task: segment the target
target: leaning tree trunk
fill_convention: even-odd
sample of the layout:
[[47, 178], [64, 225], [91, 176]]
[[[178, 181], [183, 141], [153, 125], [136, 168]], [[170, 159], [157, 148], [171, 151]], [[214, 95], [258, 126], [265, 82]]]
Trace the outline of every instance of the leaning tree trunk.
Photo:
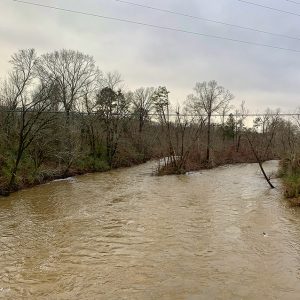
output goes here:
[[262, 165], [262, 163], [259, 157], [259, 156], [256, 151], [248, 135], [246, 134], [247, 139], [250, 145], [252, 151], [255, 157], [263, 175], [266, 180], [271, 188], [274, 189], [275, 187], [271, 182], [269, 177], [267, 175]]

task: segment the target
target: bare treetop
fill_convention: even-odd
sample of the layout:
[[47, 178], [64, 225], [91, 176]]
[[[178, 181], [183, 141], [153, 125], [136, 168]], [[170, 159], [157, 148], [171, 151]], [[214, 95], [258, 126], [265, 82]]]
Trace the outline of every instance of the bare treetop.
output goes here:
[[75, 108], [77, 101], [85, 95], [91, 89], [93, 89], [93, 85], [97, 83], [100, 73], [95, 64], [94, 58], [92, 56], [84, 54], [80, 52], [71, 50], [62, 50], [42, 55], [39, 61], [38, 71], [41, 78], [45, 81], [51, 80], [55, 81], [60, 95], [61, 102], [66, 113], [69, 114], [71, 110]]
[[208, 82], [196, 83], [194, 90], [195, 94], [193, 98], [194, 100], [194, 105], [197, 110], [201, 110], [207, 114], [212, 114], [215, 112], [221, 112], [224, 107], [228, 106], [228, 104], [234, 97], [230, 92], [223, 87], [218, 85], [216, 81], [213, 80]]

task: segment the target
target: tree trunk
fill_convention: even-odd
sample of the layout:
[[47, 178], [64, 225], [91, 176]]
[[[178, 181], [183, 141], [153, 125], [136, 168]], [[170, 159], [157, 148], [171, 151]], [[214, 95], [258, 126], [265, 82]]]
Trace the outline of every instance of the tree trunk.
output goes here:
[[8, 186], [8, 190], [11, 191], [13, 190], [15, 183], [16, 175], [23, 152], [22, 148], [20, 146], [19, 148], [15, 164], [11, 172], [11, 176], [10, 181]]
[[247, 139], [250, 145], [252, 151], [262, 172], [264, 176], [264, 177], [272, 189], [276, 188], [275, 187], [271, 182], [269, 177], [266, 174], [261, 161], [248, 135], [246, 134]]
[[209, 162], [210, 160], [210, 155], [211, 139], [211, 115], [208, 115], [207, 134], [207, 146], [206, 157], [206, 161]]

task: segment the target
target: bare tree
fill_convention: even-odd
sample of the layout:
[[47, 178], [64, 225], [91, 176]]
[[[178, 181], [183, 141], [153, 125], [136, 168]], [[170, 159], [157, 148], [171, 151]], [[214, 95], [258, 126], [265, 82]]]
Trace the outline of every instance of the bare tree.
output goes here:
[[267, 130], [269, 125], [272, 120], [272, 116], [273, 112], [268, 108], [262, 116], [257, 117], [254, 121], [254, 127], [259, 128], [264, 135]]
[[194, 110], [200, 112], [206, 116], [207, 126], [207, 141], [206, 156], [206, 160], [209, 164], [210, 160], [211, 138], [211, 127], [212, 117], [214, 113], [222, 111], [228, 104], [233, 98], [233, 95], [227, 90], [226, 90], [215, 81], [210, 81], [208, 82], [196, 83], [194, 90], [195, 92], [194, 96], [190, 96], [190, 98], [194, 108]]
[[176, 170], [178, 169], [177, 166], [177, 159], [174, 147], [172, 140], [171, 133], [172, 126], [170, 118], [170, 111], [169, 92], [166, 87], [161, 87], [160, 85], [155, 91], [152, 96], [157, 115], [161, 125], [162, 130], [165, 134], [167, 140], [168, 150], [168, 156], [163, 158], [168, 160], [163, 164], [168, 165], [169, 165]]
[[96, 148], [97, 140], [96, 135], [97, 128], [96, 130], [97, 120], [98, 118], [95, 112], [96, 112], [96, 101], [92, 101], [96, 99], [96, 95], [93, 97], [91, 99], [87, 93], [84, 97], [83, 109], [82, 109], [85, 113], [86, 114], [81, 114], [81, 123], [83, 127], [82, 132], [86, 133], [87, 137], [88, 137], [88, 141], [90, 148], [90, 153], [93, 157], [95, 160], [96, 156]]
[[119, 72], [115, 71], [113, 72], [107, 72], [103, 78], [102, 80], [103, 88], [107, 87], [115, 91], [122, 90], [124, 88], [122, 83], [123, 83], [122, 75]]
[[245, 122], [248, 112], [248, 111], [245, 105], [245, 104], [244, 100], [240, 105], [238, 109], [236, 109], [235, 114], [235, 134], [234, 136], [235, 138], [236, 152], [239, 152], [241, 144], [242, 135], [244, 131], [245, 127]]
[[44, 113], [49, 107], [49, 102], [47, 101], [51, 93], [52, 85], [49, 81], [47, 82], [40, 81], [36, 76], [36, 69], [37, 57], [33, 49], [22, 50], [12, 56], [10, 63], [12, 64], [12, 70], [6, 83], [10, 86], [10, 93], [6, 93], [6, 98], [4, 100], [10, 108], [17, 119], [16, 138], [17, 144], [15, 146], [12, 142], [11, 146], [15, 154], [12, 165], [10, 179], [8, 185], [8, 191], [15, 189], [15, 182], [19, 166], [24, 153], [31, 144], [36, 138], [38, 134], [48, 126], [53, 119], [53, 116]]
[[225, 136], [225, 118], [228, 113], [229, 113], [232, 108], [232, 107], [229, 101], [223, 105], [220, 110], [221, 117], [221, 121], [222, 135], [223, 146], [224, 148]]
[[120, 137], [124, 123], [125, 118], [129, 115], [129, 108], [130, 104], [128, 100], [121, 91], [116, 92], [110, 88], [106, 87], [99, 92], [97, 96], [97, 109], [100, 120], [104, 122], [106, 137], [107, 157], [110, 167], [112, 167], [117, 150]]
[[300, 131], [300, 107], [296, 110], [296, 114], [293, 118], [296, 123], [297, 126]]
[[67, 121], [69, 121], [69, 117], [72, 110], [75, 110], [78, 101], [83, 101], [88, 89], [92, 87], [94, 83], [98, 80], [100, 73], [98, 69], [95, 65], [95, 62], [93, 57], [74, 50], [61, 50], [42, 55], [38, 63], [38, 70], [40, 77], [44, 80], [48, 81], [49, 79], [55, 83], [56, 89], [56, 93], [58, 94], [59, 102], [62, 105], [67, 117]]
[[65, 113], [65, 126], [64, 133], [61, 137], [61, 143], [63, 146], [61, 150], [57, 155], [60, 161], [63, 161], [66, 166], [65, 173], [68, 173], [68, 171], [79, 154], [80, 148], [76, 139], [76, 132], [75, 125], [71, 123], [70, 117], [72, 112], [77, 111], [80, 106], [85, 102], [87, 95], [96, 88], [101, 74], [98, 68], [97, 68], [93, 57], [77, 51], [64, 49], [42, 55], [38, 61], [38, 73], [43, 81], [52, 81], [56, 85], [50, 102], [55, 103], [57, 109], [62, 109]]
[[143, 130], [146, 121], [150, 119], [150, 114], [154, 107], [153, 100], [153, 96], [155, 89], [153, 88], [140, 88], [136, 90], [135, 90], [133, 94], [133, 102], [132, 100], [133, 112], [135, 116], [137, 116], [139, 123], [139, 134], [141, 134]]
[[[277, 110], [274, 114], [269, 108], [261, 119], [254, 119], [254, 125], [252, 131], [252, 139], [250, 132], [246, 130], [245, 133], [250, 146], [252, 151], [264, 177], [270, 186], [271, 188], [275, 188], [271, 181], [271, 179], [266, 173], [263, 167], [262, 163], [268, 159], [268, 154], [274, 141], [277, 129], [280, 123], [279, 110]], [[256, 143], [254, 142], [256, 137]]]
[[176, 109], [175, 131], [176, 135], [177, 154], [178, 154], [176, 158], [177, 164], [177, 168], [179, 173], [184, 173], [185, 171], [186, 163], [191, 147], [192, 146], [187, 143], [187, 138], [188, 130], [191, 124], [188, 119], [186, 111], [181, 112], [179, 105]]

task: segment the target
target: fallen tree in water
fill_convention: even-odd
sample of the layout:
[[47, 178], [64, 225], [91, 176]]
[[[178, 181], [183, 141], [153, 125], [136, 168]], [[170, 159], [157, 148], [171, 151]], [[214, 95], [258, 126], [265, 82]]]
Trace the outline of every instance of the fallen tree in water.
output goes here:
[[269, 176], [268, 177], [263, 167], [263, 163], [256, 150], [253, 144], [248, 135], [247, 133], [246, 136], [252, 151], [256, 159], [256, 161], [259, 165], [261, 171], [265, 179], [269, 185], [272, 189], [276, 187], [272, 184], [272, 183]]
[[[271, 149], [274, 148], [274, 142], [276, 135], [277, 129], [281, 121], [279, 117], [279, 110], [273, 114], [270, 110], [267, 110], [265, 115], [261, 117], [256, 118], [253, 123], [253, 127], [252, 130], [245, 130], [245, 134], [251, 149], [254, 155], [262, 173], [265, 179], [271, 188], [275, 188], [271, 181], [271, 179], [266, 173], [263, 167], [263, 162], [270, 158], [270, 155]], [[256, 146], [250, 136], [251, 132], [254, 133], [254, 138], [255, 136], [257, 141]], [[257, 129], [260, 129], [260, 133], [258, 133]], [[274, 151], [271, 155], [275, 156], [274, 155]]]

